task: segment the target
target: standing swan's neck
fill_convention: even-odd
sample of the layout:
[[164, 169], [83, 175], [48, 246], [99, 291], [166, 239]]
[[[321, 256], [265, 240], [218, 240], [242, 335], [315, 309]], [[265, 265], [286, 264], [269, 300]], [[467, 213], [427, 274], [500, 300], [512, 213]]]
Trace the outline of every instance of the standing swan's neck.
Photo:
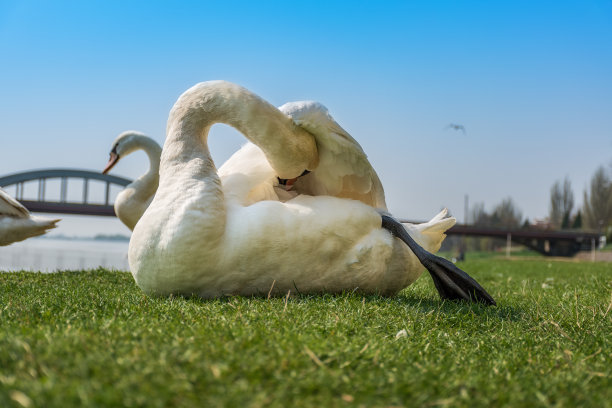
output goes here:
[[209, 176], [216, 177], [216, 171], [207, 147], [207, 137], [210, 127], [216, 123], [224, 123], [236, 128], [248, 139], [262, 149], [271, 165], [280, 178], [295, 178], [307, 170], [313, 170], [318, 163], [317, 149], [313, 136], [295, 125], [293, 121], [276, 108], [244, 88], [224, 81], [213, 81], [197, 84], [181, 95], [170, 112], [167, 127], [167, 136], [161, 159], [161, 184], [165, 176], [187, 171], [193, 176]]
[[143, 175], [128, 185], [117, 197], [115, 203], [115, 212], [122, 222], [132, 230], [147, 208], [158, 188], [159, 182], [159, 172], [161, 152], [161, 147], [152, 139], [147, 136], [132, 132], [130, 146], [125, 155], [137, 150], [143, 150], [147, 155], [149, 159], [149, 170]]
[[152, 196], [158, 188], [159, 180], [159, 174], [160, 162], [162, 150], [158, 143], [148, 137], [144, 136], [137, 139], [137, 146], [145, 152], [149, 159], [149, 170], [136, 181], [142, 182], [141, 187], [143, 193], [148, 197]]

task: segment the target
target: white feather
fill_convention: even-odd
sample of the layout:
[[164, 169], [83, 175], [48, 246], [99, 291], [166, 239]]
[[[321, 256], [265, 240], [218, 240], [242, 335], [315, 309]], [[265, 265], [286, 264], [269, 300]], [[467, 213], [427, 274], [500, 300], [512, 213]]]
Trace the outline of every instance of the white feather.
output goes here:
[[41, 217], [33, 216], [30, 213], [23, 205], [13, 198], [0, 188], [0, 246], [4, 246], [16, 242], [24, 240], [31, 237], [42, 235], [50, 229], [55, 228], [59, 219], [50, 219]]

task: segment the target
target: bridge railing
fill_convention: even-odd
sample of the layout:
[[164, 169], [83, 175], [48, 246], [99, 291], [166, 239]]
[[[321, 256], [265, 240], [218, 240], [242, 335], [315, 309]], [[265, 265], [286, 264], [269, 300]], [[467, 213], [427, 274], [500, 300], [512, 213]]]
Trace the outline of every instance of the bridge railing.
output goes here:
[[[15, 198], [31, 211], [38, 212], [63, 213], [87, 215], [100, 215], [111, 216], [115, 215], [110, 195], [111, 185], [117, 185], [123, 187], [131, 183], [129, 179], [117, 176], [102, 174], [98, 172], [86, 170], [54, 168], [56, 169], [47, 169], [35, 170], [7, 175], [0, 178], [0, 187], [15, 186]], [[105, 184], [103, 204], [92, 203], [89, 198], [90, 190], [90, 180], [101, 181]], [[68, 200], [68, 179], [79, 179], [83, 180], [81, 201]], [[59, 200], [50, 200], [46, 198], [48, 179], [60, 179], [60, 185]], [[37, 200], [24, 199], [25, 182], [38, 181]]]

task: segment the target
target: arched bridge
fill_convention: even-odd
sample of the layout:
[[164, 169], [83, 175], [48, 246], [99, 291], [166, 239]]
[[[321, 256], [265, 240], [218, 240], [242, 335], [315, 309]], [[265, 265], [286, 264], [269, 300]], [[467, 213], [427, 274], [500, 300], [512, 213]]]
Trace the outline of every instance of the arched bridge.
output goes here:
[[[18, 173], [0, 177], [0, 187], [8, 187], [14, 185], [16, 189], [15, 198], [31, 211], [36, 212], [59, 213], [105, 216], [115, 216], [113, 205], [110, 201], [110, 190], [112, 184], [124, 187], [132, 181], [125, 178], [87, 170], [65, 169], [44, 169]], [[102, 203], [94, 203], [90, 198], [90, 180], [105, 182], [104, 198]], [[68, 199], [68, 179], [82, 179], [82, 194], [79, 194], [79, 200]], [[48, 180], [59, 179], [59, 199], [55, 200], [46, 199]], [[26, 182], [35, 182], [38, 181], [38, 191], [36, 200], [24, 199], [24, 186]]]

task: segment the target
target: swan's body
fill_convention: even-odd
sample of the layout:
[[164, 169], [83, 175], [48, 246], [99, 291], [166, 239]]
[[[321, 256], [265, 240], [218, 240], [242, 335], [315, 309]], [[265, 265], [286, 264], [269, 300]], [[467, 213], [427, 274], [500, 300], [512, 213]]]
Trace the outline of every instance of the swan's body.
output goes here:
[[50, 219], [34, 216], [20, 203], [7, 194], [4, 190], [0, 189], [0, 246], [4, 246], [16, 242], [24, 240], [31, 237], [42, 235], [50, 229], [55, 228], [59, 219]]
[[[316, 172], [319, 156], [314, 137], [281, 112], [244, 88], [220, 81], [198, 84], [185, 92], [171, 109], [160, 167], [160, 182], [156, 195], [134, 230], [129, 249], [130, 268], [137, 283], [147, 293], [163, 295], [177, 294], [213, 297], [229, 294], [251, 295], [268, 293], [273, 284], [276, 293], [285, 293], [289, 290], [304, 293], [339, 292], [357, 288], [364, 293], [394, 294], [417, 279], [424, 269], [413, 252], [381, 225], [381, 216], [378, 210], [359, 201], [337, 197], [300, 195], [288, 201], [259, 201], [247, 206], [242, 203], [245, 195], [225, 193], [207, 147], [207, 133], [214, 123], [226, 123], [236, 128], [261, 149], [275, 175], [282, 179], [295, 179], [307, 170]], [[425, 224], [408, 227], [409, 235], [429, 251], [437, 251], [444, 237], [444, 231], [455, 223], [455, 218], [444, 218], [444, 212]], [[233, 185], [243, 185], [243, 194], [259, 177], [256, 170], [248, 182], [237, 176]], [[267, 180], [267, 170], [261, 170], [261, 180]]]
[[149, 159], [150, 166], [148, 171], [143, 175], [125, 187], [117, 196], [114, 205], [115, 212], [118, 218], [129, 228], [133, 230], [136, 224], [151, 202], [158, 187], [159, 179], [159, 167], [161, 152], [161, 148], [158, 143], [149, 137], [139, 132], [131, 131], [122, 132], [115, 140], [110, 155], [110, 159], [103, 173], [107, 173], [120, 159], [137, 150], [144, 150]]

